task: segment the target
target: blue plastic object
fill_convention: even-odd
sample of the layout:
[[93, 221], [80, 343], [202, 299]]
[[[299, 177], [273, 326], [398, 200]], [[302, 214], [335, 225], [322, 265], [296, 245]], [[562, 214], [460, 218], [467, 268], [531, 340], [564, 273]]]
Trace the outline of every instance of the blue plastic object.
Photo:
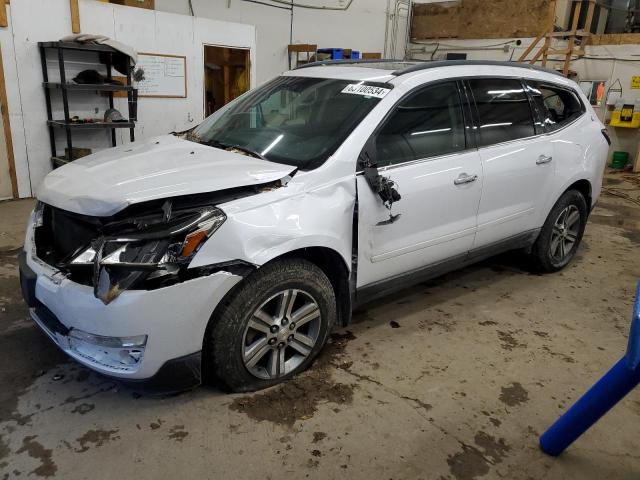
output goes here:
[[627, 364], [630, 369], [637, 369], [640, 364], [640, 281], [637, 287], [632, 320], [627, 350], [627, 352], [625, 356], [627, 360]]
[[319, 53], [326, 53], [331, 55], [331, 59], [335, 60], [339, 59], [343, 59], [343, 49], [341, 48], [324, 48], [316, 50]]
[[634, 388], [640, 383], [640, 282], [637, 287], [630, 335], [626, 354], [565, 413], [540, 437], [540, 447], [545, 453], [555, 456], [559, 455]]

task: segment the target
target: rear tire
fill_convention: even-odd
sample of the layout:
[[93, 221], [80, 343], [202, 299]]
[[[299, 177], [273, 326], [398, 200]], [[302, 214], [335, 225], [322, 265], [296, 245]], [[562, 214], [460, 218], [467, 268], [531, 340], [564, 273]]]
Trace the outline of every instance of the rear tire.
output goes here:
[[555, 272], [562, 269], [570, 262], [578, 248], [582, 238], [588, 217], [587, 205], [584, 196], [576, 190], [569, 190], [562, 195], [550, 212], [532, 249], [531, 256], [534, 270], [541, 273]]
[[331, 283], [322, 270], [312, 263], [302, 259], [285, 259], [265, 265], [244, 280], [214, 312], [206, 332], [203, 347], [203, 366], [209, 377], [219, 381], [230, 391], [243, 392], [259, 390], [285, 381], [308, 367], [324, 345], [337, 317], [336, 300]]

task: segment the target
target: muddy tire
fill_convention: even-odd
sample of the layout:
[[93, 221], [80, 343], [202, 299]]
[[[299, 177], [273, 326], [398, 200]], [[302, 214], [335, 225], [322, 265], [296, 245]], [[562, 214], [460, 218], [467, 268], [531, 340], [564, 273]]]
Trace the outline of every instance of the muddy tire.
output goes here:
[[564, 268], [571, 260], [577, 251], [583, 235], [588, 216], [587, 204], [583, 195], [575, 190], [569, 190], [562, 195], [550, 212], [532, 249], [531, 256], [533, 270], [540, 273], [556, 272]]
[[315, 265], [303, 259], [285, 259], [268, 264], [254, 272], [238, 285], [217, 308], [209, 322], [203, 345], [203, 368], [206, 378], [232, 392], [243, 392], [259, 390], [283, 382], [309, 367], [325, 343], [337, 316], [336, 300], [332, 286], [326, 275]]

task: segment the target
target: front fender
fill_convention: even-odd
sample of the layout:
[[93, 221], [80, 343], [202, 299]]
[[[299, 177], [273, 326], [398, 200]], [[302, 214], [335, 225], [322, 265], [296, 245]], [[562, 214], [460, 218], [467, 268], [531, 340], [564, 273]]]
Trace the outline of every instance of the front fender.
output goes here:
[[227, 220], [201, 248], [190, 264], [191, 268], [234, 260], [241, 260], [260, 266], [271, 260], [294, 250], [312, 247], [326, 247], [338, 252], [349, 269], [351, 264], [353, 214], [355, 202], [355, 177], [347, 177], [335, 183], [317, 188], [288, 195], [285, 187], [264, 195], [265, 203], [250, 202], [247, 209], [220, 206], [225, 212], [229, 212]]

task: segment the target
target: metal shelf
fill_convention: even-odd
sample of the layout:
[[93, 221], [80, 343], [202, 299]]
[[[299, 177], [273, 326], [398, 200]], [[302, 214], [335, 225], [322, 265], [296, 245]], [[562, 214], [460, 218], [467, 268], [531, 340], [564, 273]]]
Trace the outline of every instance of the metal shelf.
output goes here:
[[70, 42], [54, 41], [52, 42], [39, 42], [38, 46], [42, 48], [52, 48], [57, 49], [76, 50], [114, 53], [119, 52], [115, 49], [107, 45], [90, 43]]
[[71, 161], [63, 157], [51, 157], [51, 160], [54, 165], [58, 167], [64, 165], [71, 162]]
[[[51, 152], [51, 160], [54, 167], [70, 163], [66, 156], [58, 156], [56, 141], [56, 130], [64, 132], [66, 150], [72, 155], [75, 136], [83, 131], [99, 129], [105, 130], [110, 136], [112, 146], [116, 147], [116, 129], [129, 129], [129, 137], [131, 141], [135, 141], [135, 112], [136, 102], [132, 86], [132, 66], [128, 57], [119, 70], [126, 75], [127, 80], [126, 85], [104, 84], [78, 84], [69, 82], [67, 78], [65, 52], [71, 50], [87, 52], [93, 52], [96, 56], [99, 64], [105, 64], [107, 73], [106, 77], [108, 81], [112, 79], [114, 59], [123, 54], [110, 46], [98, 44], [54, 41], [54, 42], [38, 42], [43, 76], [43, 82], [47, 111], [47, 125], [49, 132]], [[71, 91], [80, 92], [105, 92], [108, 98], [109, 108], [114, 108], [114, 93], [119, 91], [126, 92], [128, 108], [128, 120], [124, 122], [110, 122], [76, 123], [70, 121], [73, 115], [70, 111], [69, 96]], [[56, 53], [60, 82], [49, 82], [49, 66], [47, 62], [47, 52], [52, 50]], [[64, 114], [64, 119], [53, 119], [52, 94], [53, 89], [60, 92]]]
[[105, 128], [109, 129], [120, 128], [133, 128], [135, 125], [135, 123], [130, 121], [122, 122], [98, 122], [76, 123], [71, 121], [67, 122], [63, 120], [48, 120], [47, 123], [50, 126], [58, 128], [87, 129], [98, 129]]
[[55, 89], [73, 90], [82, 91], [132, 91], [133, 87], [127, 85], [105, 84], [86, 84], [66, 83], [64, 84], [56, 82], [43, 82], [43, 86], [48, 89], [54, 90]]

